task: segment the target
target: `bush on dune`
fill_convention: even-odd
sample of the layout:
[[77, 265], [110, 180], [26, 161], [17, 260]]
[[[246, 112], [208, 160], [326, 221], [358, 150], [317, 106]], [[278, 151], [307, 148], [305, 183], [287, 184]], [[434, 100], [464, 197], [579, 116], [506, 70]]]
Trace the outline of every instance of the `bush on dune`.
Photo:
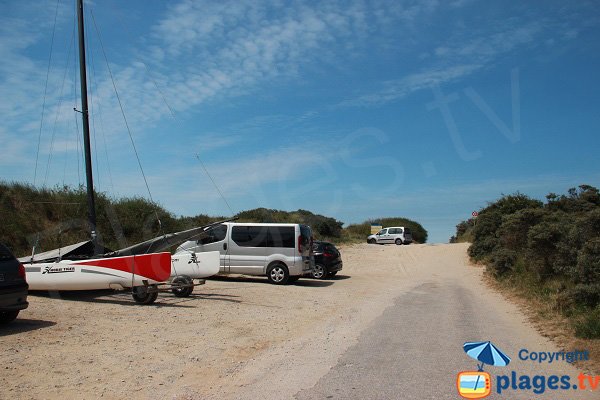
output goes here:
[[[519, 193], [502, 198], [490, 204], [481, 211], [475, 223], [471, 224], [464, 222], [457, 224], [456, 241], [467, 236], [473, 241], [467, 253], [475, 260], [485, 262], [493, 275], [500, 279], [508, 279], [516, 285], [523, 285], [525, 290], [531, 290], [544, 294], [551, 294], [549, 300], [559, 304], [564, 313], [574, 318], [578, 334], [588, 337], [600, 338], [600, 328], [589, 315], [599, 315], [600, 299], [600, 192], [590, 185], [582, 185], [577, 188], [572, 188], [564, 195], [549, 194], [545, 204]], [[519, 264], [523, 268], [515, 268]]]

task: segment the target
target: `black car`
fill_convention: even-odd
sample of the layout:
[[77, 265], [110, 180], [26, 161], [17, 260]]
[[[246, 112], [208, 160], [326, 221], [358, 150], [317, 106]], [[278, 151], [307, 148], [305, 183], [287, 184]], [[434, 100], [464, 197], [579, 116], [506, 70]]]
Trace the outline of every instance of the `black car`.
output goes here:
[[11, 322], [15, 319], [21, 310], [28, 307], [27, 297], [28, 291], [28, 285], [26, 281], [25, 268], [13, 255], [7, 247], [0, 243], [0, 324], [5, 324]]
[[320, 241], [313, 241], [313, 250], [315, 265], [311, 272], [311, 276], [316, 279], [322, 279], [333, 276], [339, 271], [342, 270], [343, 265], [340, 252], [338, 250], [332, 243]]

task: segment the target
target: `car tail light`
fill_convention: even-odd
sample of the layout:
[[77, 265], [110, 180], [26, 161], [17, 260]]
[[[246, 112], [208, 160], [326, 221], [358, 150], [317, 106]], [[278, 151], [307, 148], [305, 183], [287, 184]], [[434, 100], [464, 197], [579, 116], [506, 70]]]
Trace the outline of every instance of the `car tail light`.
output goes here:
[[26, 280], [26, 276], [25, 267], [24, 268], [23, 264], [19, 264], [18, 270], [18, 274], [22, 279]]
[[303, 248], [302, 243], [302, 235], [298, 236], [298, 248], [299, 254], [302, 254], [303, 251], [302, 246]]
[[325, 257], [335, 257], [335, 255], [331, 253], [324, 252], [323, 255]]

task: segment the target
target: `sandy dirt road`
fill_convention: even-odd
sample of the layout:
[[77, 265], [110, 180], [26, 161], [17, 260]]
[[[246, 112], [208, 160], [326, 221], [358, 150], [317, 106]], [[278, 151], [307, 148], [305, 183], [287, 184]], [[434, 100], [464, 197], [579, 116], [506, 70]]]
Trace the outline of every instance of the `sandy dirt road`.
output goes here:
[[[341, 249], [345, 267], [335, 279], [323, 281], [302, 279], [291, 286], [275, 286], [260, 278], [231, 277], [209, 281], [186, 300], [163, 294], [153, 306], [137, 306], [127, 294], [110, 292], [62, 295], [58, 297], [30, 296], [30, 306], [15, 323], [0, 330], [0, 399], [108, 398], [113, 399], [247, 399], [378, 398], [379, 388], [365, 380], [353, 390], [351, 383], [367, 376], [360, 368], [395, 368], [394, 375], [407, 386], [422, 385], [423, 373], [433, 371], [437, 383], [422, 390], [420, 398], [457, 398], [454, 380], [457, 372], [475, 368], [475, 363], [462, 352], [462, 343], [471, 340], [493, 340], [516, 360], [517, 349], [526, 348], [542, 351], [559, 351], [555, 346], [536, 332], [517, 309], [481, 283], [482, 268], [468, 265], [465, 244], [441, 245], [382, 246], [361, 244]], [[556, 363], [548, 368], [521, 361], [519, 373], [555, 373], [577, 375], [579, 371], [566, 363]], [[371, 335], [403, 338], [391, 346], [368, 347]], [[547, 398], [593, 398], [592, 393], [576, 391], [565, 397], [555, 395]], [[388, 355], [391, 364], [385, 363], [375, 349]], [[398, 387], [389, 386], [386, 393], [397, 393]], [[369, 359], [374, 361], [371, 367], [359, 363]], [[468, 313], [461, 313], [461, 303]]]

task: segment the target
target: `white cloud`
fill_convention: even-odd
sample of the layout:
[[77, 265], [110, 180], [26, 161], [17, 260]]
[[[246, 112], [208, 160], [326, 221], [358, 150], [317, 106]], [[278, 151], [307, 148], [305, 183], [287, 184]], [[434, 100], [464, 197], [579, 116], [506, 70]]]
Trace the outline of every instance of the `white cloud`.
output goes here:
[[[421, 51], [421, 58], [429, 64], [401, 79], [382, 82], [377, 90], [341, 102], [340, 106], [366, 106], [379, 105], [402, 98], [413, 92], [434, 86], [458, 81], [494, 64], [498, 58], [515, 51], [528, 50], [542, 44], [554, 44], [555, 37], [564, 40], [574, 40], [578, 35], [578, 31], [571, 26], [577, 22], [570, 17], [562, 21], [547, 18], [534, 19], [526, 15], [521, 18], [516, 17], [498, 21], [491, 25], [470, 29], [459, 23], [453, 33], [442, 43], [427, 51]], [[458, 1], [452, 7], [462, 7], [468, 4], [468, 1]]]
[[341, 103], [340, 106], [361, 106], [380, 105], [406, 96], [416, 91], [429, 88], [433, 85], [437, 85], [454, 81], [469, 75], [478, 70], [484, 65], [481, 64], [466, 64], [462, 65], [457, 65], [447, 68], [433, 69], [409, 75], [401, 79], [383, 83], [384, 88], [377, 92], [361, 96], [355, 99], [347, 100]]

